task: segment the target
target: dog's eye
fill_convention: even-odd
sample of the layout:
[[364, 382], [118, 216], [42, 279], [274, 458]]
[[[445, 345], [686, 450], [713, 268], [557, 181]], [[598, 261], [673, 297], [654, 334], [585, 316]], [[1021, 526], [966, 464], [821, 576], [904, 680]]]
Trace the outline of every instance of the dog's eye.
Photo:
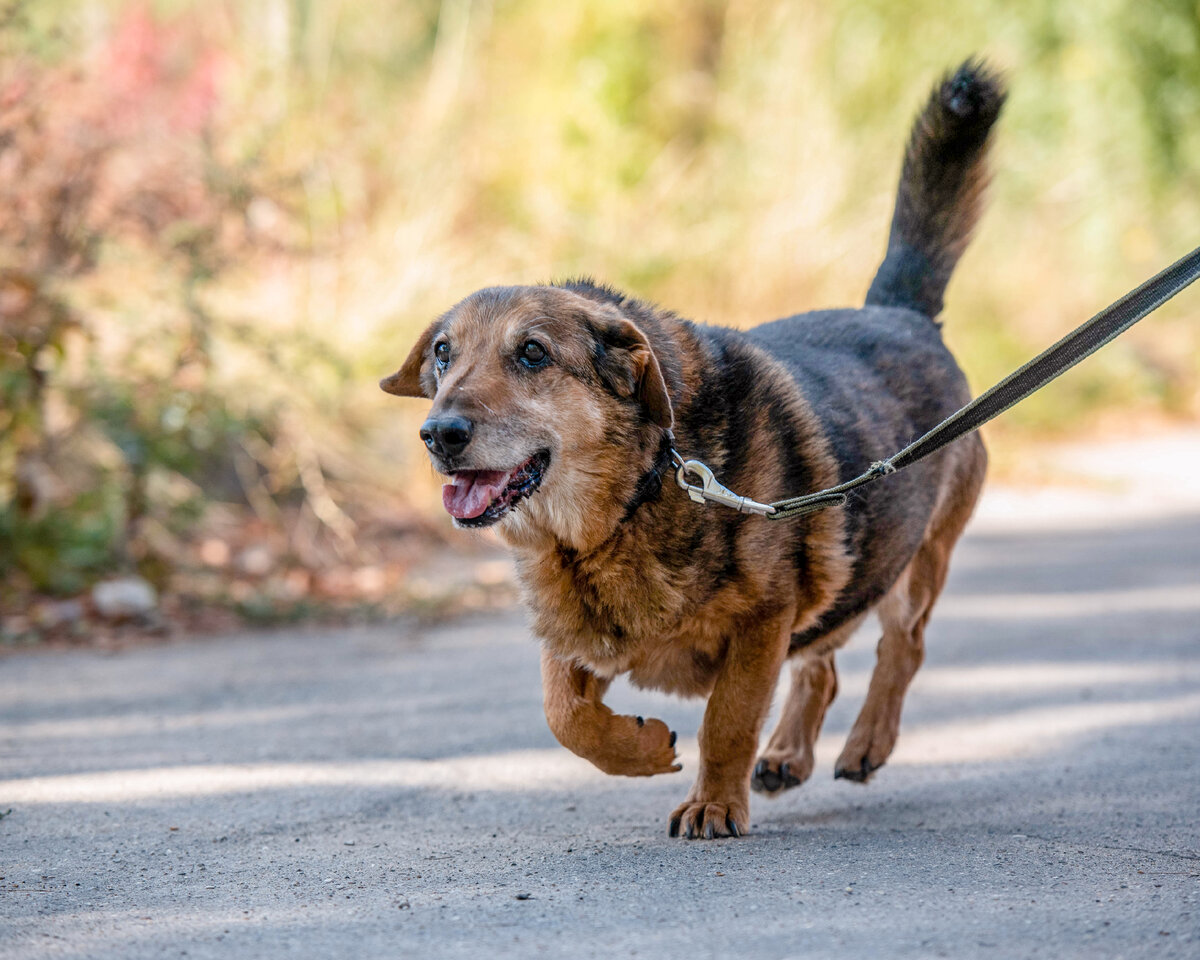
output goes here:
[[541, 365], [546, 359], [547, 355], [545, 348], [539, 342], [531, 340], [525, 343], [521, 349], [520, 358], [521, 362], [527, 366], [534, 367]]
[[435, 348], [435, 357], [439, 366], [444, 368], [449, 362], [451, 353], [451, 349], [449, 343], [445, 342], [440, 342]]

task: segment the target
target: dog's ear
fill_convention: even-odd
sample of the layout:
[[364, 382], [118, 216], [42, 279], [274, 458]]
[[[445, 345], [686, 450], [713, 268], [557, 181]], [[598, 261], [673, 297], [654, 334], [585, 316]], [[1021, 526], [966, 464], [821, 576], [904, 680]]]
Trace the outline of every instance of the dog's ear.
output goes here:
[[429, 349], [433, 339], [439, 331], [441, 326], [440, 322], [435, 322], [425, 330], [398, 371], [380, 381], [380, 386], [383, 391], [398, 396], [421, 397], [426, 396], [422, 386], [422, 373], [427, 361], [431, 360]]
[[623, 317], [605, 317], [593, 326], [596, 342], [595, 367], [602, 381], [619, 396], [626, 398], [636, 397], [650, 421], [658, 426], [669, 429], [673, 426], [673, 413], [670, 399], [660, 365], [644, 333], [633, 323]]

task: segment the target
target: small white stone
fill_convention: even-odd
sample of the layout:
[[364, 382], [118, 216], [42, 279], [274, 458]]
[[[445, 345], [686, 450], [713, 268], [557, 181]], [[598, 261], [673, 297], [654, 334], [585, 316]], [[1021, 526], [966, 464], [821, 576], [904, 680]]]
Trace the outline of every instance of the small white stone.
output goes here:
[[117, 620], [134, 617], [152, 612], [157, 606], [157, 596], [153, 586], [140, 577], [129, 577], [97, 583], [91, 590], [92, 602], [98, 614], [107, 619]]
[[237, 557], [236, 564], [240, 572], [252, 576], [263, 576], [270, 572], [274, 565], [275, 559], [270, 548], [263, 544], [254, 544], [241, 551]]

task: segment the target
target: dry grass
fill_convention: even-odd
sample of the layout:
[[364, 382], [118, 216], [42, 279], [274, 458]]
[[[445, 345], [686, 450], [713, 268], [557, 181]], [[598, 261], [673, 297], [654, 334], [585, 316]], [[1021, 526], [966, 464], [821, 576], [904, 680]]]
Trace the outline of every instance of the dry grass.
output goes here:
[[[46, 381], [20, 432], [0, 415], [0, 498], [10, 531], [42, 510], [70, 518], [87, 490], [106, 489], [111, 502], [89, 502], [91, 558], [80, 566], [73, 533], [30, 574], [27, 559], [6, 555], [30, 587], [69, 593], [114, 565], [136, 565], [169, 588], [180, 567], [205, 570], [199, 549], [238, 516], [262, 525], [280, 576], [313, 583], [330, 570], [382, 562], [390, 535], [438, 539], [436, 483], [413, 436], [422, 406], [383, 397], [374, 382], [399, 364], [420, 327], [473, 288], [588, 273], [700, 320], [744, 326], [802, 309], [859, 302], [882, 252], [902, 144], [913, 112], [934, 78], [969, 53], [984, 53], [1009, 74], [1013, 92], [999, 131], [991, 208], [949, 291], [945, 331], [979, 390], [1194, 244], [1200, 188], [1200, 39], [1194, 3], [1103, 0], [1090, 6], [969, 0], [963, 4], [717, 0], [678, 3], [424, 0], [381, 9], [362, 0], [128, 4], [114, 0], [9, 4], [4, 36], [5, 103], [45, 118], [29, 143], [6, 142], [0, 161], [40, 171], [47, 191], [94, 173], [79, 261], [48, 261], [17, 235], [5, 234], [0, 269], [27, 278], [78, 332], [36, 356], [15, 347], [24, 301], [0, 292], [6, 377]], [[992, 429], [992, 449], [1003, 472], [1028, 440], [1200, 416], [1200, 332], [1193, 295], [1185, 295]], [[42, 504], [20, 506], [20, 466], [51, 465]], [[26, 218], [37, 236], [51, 238], [48, 200]], [[101, 139], [103, 162], [86, 162], [80, 132]], [[151, 452], [144, 464], [131, 460], [129, 437]], [[212, 456], [194, 457], [196, 436], [210, 437]]]

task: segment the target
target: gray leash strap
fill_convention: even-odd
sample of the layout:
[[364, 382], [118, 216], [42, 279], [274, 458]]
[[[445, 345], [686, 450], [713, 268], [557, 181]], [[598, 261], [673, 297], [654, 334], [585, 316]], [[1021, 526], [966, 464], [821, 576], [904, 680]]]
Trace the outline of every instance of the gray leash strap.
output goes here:
[[[1200, 276], [1200, 248], [1196, 249], [1100, 312], [887, 460], [874, 462], [868, 470], [849, 481], [824, 490], [763, 505], [747, 501], [763, 509], [752, 510], [774, 520], [792, 519], [830, 507], [846, 504], [848, 492], [923, 460], [966, 434], [972, 432], [1053, 381], [1185, 289]], [[685, 469], [680, 467], [677, 481], [697, 500], [693, 490], [702, 491], [685, 483]], [[703, 498], [722, 501], [716, 496]]]

